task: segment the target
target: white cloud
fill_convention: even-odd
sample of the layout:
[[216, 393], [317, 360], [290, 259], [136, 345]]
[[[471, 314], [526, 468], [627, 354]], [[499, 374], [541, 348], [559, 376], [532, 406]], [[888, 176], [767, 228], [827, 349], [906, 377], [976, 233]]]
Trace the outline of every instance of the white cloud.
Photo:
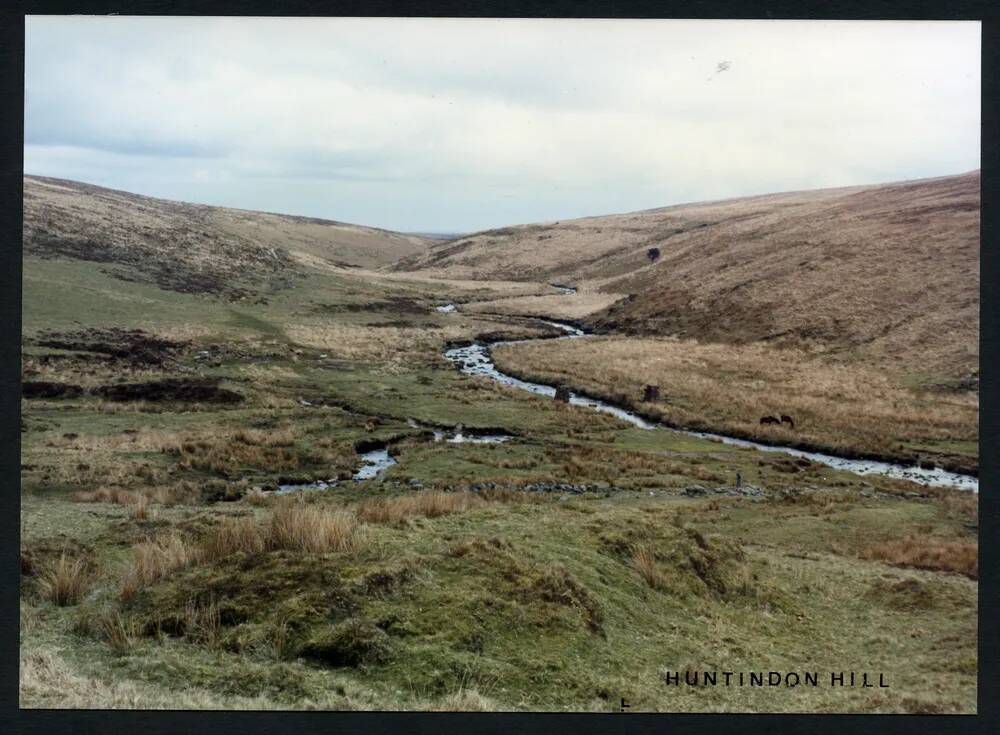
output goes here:
[[152, 195], [322, 216], [408, 230], [465, 230], [517, 222], [659, 206], [688, 200], [956, 173], [979, 166], [979, 23], [925, 22], [524, 21], [392, 19], [258, 19], [29, 17], [26, 47], [26, 172], [81, 179]]

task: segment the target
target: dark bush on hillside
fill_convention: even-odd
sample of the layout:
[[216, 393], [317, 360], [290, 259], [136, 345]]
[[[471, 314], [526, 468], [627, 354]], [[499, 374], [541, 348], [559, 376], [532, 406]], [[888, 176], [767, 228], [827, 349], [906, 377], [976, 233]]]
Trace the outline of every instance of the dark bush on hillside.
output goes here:
[[334, 667], [355, 667], [366, 664], [376, 663], [386, 660], [389, 654], [389, 637], [385, 632], [368, 621], [352, 618], [342, 623], [323, 629], [311, 637], [300, 649], [300, 654], [305, 657], [315, 659]]
[[164, 380], [135, 383], [102, 385], [92, 390], [93, 394], [117, 401], [181, 401], [219, 403], [235, 403], [243, 401], [244, 397], [240, 394], [217, 386], [214, 380], [206, 379], [164, 379]]
[[72, 398], [77, 397], [83, 394], [83, 388], [77, 385], [46, 381], [24, 381], [22, 385], [22, 396], [27, 399], [62, 398]]

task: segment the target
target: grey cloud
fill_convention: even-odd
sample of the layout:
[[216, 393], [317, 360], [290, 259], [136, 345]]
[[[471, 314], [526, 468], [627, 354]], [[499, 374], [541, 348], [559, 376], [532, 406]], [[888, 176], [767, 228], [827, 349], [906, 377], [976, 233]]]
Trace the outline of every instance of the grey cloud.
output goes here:
[[[979, 161], [979, 26], [975, 23], [808, 23], [492, 21], [30, 17], [26, 25], [26, 171], [81, 179], [159, 196], [328, 217], [406, 230], [464, 230], [788, 189], [878, 182], [976, 169]], [[722, 61], [732, 62], [724, 74], [712, 75]]]

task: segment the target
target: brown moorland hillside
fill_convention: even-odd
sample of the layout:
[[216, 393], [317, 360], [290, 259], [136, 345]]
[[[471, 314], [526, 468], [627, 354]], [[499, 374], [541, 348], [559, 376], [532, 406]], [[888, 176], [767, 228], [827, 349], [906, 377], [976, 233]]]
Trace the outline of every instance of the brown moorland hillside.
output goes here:
[[[764, 341], [778, 345], [816, 349], [847, 360], [859, 359], [902, 370], [920, 384], [954, 388], [976, 388], [978, 379], [980, 172], [882, 185], [777, 194], [487, 231], [433, 247], [429, 253], [399, 262], [394, 268], [418, 269], [444, 277], [526, 279], [576, 284], [591, 292], [623, 297], [609, 307], [599, 306], [587, 319], [601, 331], [688, 337], [704, 341], [742, 343]], [[655, 261], [649, 256], [651, 247], [660, 251]]]
[[235, 294], [243, 287], [265, 284], [278, 285], [296, 260], [324, 261], [333, 265], [374, 268], [427, 249], [430, 240], [417, 236], [326, 220], [169, 201], [62, 179], [24, 176], [24, 255], [73, 258], [130, 267], [117, 275], [148, 281], [171, 291]]

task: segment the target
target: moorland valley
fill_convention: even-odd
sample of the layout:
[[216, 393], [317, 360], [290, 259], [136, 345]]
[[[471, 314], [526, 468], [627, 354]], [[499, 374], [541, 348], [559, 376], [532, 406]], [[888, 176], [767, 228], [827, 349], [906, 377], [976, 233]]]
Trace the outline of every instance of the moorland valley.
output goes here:
[[[642, 711], [974, 712], [977, 705], [979, 172], [919, 181], [777, 194], [497, 229], [443, 239], [317, 219], [170, 202], [61, 179], [24, 178], [21, 524], [21, 706], [82, 707], [540, 710]], [[669, 671], [881, 671], [890, 687], [670, 687]]]

